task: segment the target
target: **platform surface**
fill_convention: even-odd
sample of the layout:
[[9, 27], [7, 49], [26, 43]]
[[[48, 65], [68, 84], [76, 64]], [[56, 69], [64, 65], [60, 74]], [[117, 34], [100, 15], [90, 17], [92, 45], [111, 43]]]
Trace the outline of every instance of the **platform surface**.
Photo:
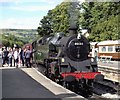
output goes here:
[[99, 61], [98, 64], [98, 66], [103, 67], [108, 67], [112, 69], [116, 69], [120, 70], [120, 61], [116, 61], [104, 62]]
[[53, 100], [81, 100], [83, 97], [76, 94], [55, 83], [49, 79], [44, 76], [40, 73], [34, 68], [22, 68], [6, 67], [2, 67], [4, 68], [0, 68], [1, 71], [2, 69], [2, 98], [20, 98], [22, 99], [27, 98], [31, 100], [32, 97], [34, 99], [39, 98], [40, 100], [44, 99]]

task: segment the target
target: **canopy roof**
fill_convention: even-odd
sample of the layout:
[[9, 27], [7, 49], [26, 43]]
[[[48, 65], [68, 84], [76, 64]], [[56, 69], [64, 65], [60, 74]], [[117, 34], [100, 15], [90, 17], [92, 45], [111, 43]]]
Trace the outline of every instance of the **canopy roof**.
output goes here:
[[120, 44], [120, 40], [109, 40], [105, 41], [102, 41], [97, 44], [99, 45], [107, 45], [116, 44]]

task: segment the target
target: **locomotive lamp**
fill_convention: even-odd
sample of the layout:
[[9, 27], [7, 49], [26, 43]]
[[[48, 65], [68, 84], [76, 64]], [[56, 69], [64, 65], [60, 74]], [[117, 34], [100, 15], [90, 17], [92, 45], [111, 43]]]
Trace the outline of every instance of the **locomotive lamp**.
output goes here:
[[94, 60], [95, 59], [91, 58], [91, 62], [94, 62]]
[[77, 35], [77, 39], [81, 39], [81, 35], [80, 33]]
[[66, 61], [65, 60], [63, 57], [61, 60], [62, 63]]

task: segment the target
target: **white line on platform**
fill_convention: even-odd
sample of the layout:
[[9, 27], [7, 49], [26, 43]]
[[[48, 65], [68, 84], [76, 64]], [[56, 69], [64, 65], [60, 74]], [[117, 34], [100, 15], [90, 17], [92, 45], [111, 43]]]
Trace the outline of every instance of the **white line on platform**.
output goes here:
[[0, 67], [0, 69], [13, 69], [17, 67], [15, 67]]

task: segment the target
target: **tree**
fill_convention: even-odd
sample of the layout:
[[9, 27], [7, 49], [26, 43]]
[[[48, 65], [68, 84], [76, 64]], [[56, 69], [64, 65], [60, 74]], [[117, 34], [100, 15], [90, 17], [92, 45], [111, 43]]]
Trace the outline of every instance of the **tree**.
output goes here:
[[37, 30], [40, 36], [47, 35], [48, 35], [53, 32], [51, 26], [51, 20], [49, 16], [50, 16], [50, 11], [49, 11], [47, 16], [44, 16], [42, 20], [40, 21], [40, 25]]
[[82, 8], [84, 9], [81, 15], [81, 20], [80, 18], [82, 28], [86, 28], [90, 34], [89, 39], [91, 40], [89, 41], [94, 41], [109, 40], [113, 40], [120, 39], [119, 34], [118, 25], [119, 27], [120, 20], [118, 20], [120, 12], [119, 11], [120, 4], [116, 2], [90, 2], [88, 3], [86, 2], [82, 4]]
[[8, 42], [6, 39], [2, 39], [2, 44], [6, 47], [10, 46], [9, 40]]
[[43, 18], [40, 22], [40, 26], [38, 28], [38, 32], [41, 36], [46, 35], [52, 34], [50, 33], [52, 32], [54, 33], [59, 32], [63, 32], [67, 34], [68, 32], [68, 30], [70, 26], [72, 27], [76, 25], [77, 28], [79, 25], [79, 19], [80, 15], [79, 17], [80, 10], [79, 12], [80, 7], [78, 2], [62, 2], [61, 4], [56, 6], [54, 9], [50, 10], [49, 11], [47, 15], [43, 17]]
[[18, 44], [20, 47], [24, 45], [25, 44], [24, 41], [21, 40], [17, 38], [13, 35], [9, 34], [11, 35], [5, 36], [3, 33], [2, 36], [2, 44], [7, 47], [13, 47], [14, 44]]

